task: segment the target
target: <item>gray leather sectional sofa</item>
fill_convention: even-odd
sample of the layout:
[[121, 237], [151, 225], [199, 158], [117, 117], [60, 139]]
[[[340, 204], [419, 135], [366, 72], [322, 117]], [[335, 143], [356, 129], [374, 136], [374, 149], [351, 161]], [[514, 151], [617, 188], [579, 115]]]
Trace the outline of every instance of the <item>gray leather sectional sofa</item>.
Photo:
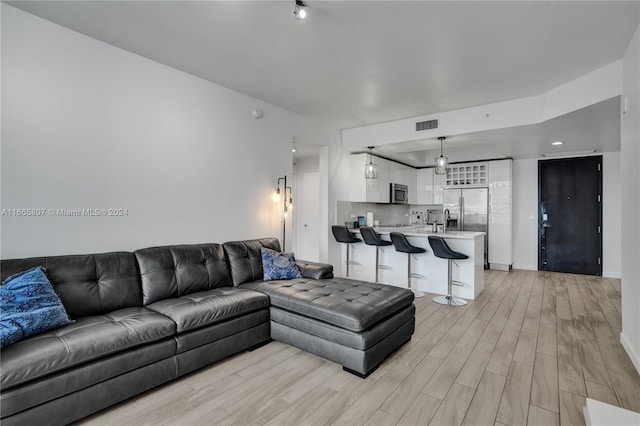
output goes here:
[[74, 323], [24, 340], [4, 348], [0, 354], [1, 418], [2, 425], [25, 424], [66, 424], [238, 352], [260, 346], [273, 339], [287, 343], [341, 364], [346, 370], [364, 377], [372, 371], [393, 351], [410, 339], [414, 329], [413, 293], [405, 289], [333, 277], [331, 265], [298, 261], [303, 278], [263, 282], [260, 247], [280, 250], [278, 239], [268, 238], [219, 244], [181, 245], [149, 248], [128, 252], [1, 260], [2, 279], [34, 266], [43, 266]]

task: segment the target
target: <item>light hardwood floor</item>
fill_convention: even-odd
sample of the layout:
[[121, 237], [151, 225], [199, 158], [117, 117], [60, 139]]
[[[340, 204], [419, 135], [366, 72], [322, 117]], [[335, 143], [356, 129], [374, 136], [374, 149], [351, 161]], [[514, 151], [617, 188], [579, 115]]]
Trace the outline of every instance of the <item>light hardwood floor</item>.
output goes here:
[[495, 271], [485, 272], [485, 290], [479, 298], [463, 307], [453, 308], [432, 303], [430, 295], [416, 300], [416, 329], [412, 340], [397, 351], [365, 381], [342, 371], [341, 366], [283, 344], [273, 342], [253, 352], [244, 352], [159, 388], [103, 411], [81, 422], [88, 425], [158, 424], [325, 425], [582, 425], [585, 421], [582, 412], [586, 396], [640, 413], [640, 378], [619, 342], [621, 327], [620, 280], [556, 273], [514, 270], [508, 273]]

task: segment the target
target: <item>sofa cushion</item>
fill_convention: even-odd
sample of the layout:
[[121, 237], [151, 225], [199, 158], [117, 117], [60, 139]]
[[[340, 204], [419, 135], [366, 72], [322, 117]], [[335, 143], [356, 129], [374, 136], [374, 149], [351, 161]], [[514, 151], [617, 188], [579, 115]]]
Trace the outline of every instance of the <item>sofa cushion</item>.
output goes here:
[[221, 287], [232, 287], [232, 282], [224, 252], [221, 244], [197, 244], [193, 245], [180, 245], [148, 248], [135, 251], [134, 253], [139, 265], [142, 284], [143, 303], [145, 306], [161, 300], [177, 298], [192, 293], [210, 290]]
[[293, 253], [281, 252], [262, 247], [261, 250], [264, 280], [268, 281], [285, 279], [302, 278], [302, 274], [297, 266]]
[[386, 285], [342, 278], [337, 278], [316, 280], [300, 278], [298, 279], [265, 282], [259, 281], [243, 284], [242, 287], [262, 292], [270, 297], [271, 305], [302, 315], [322, 321], [349, 330], [358, 332], [364, 330], [383, 319], [412, 304], [414, 296], [410, 290]]
[[[2, 396], [2, 407], [1, 411], [3, 419], [25, 410], [91, 387], [123, 374], [166, 359], [170, 359], [176, 352], [177, 342], [173, 339], [164, 339], [159, 341], [143, 345], [109, 356], [101, 357], [92, 361], [14, 386], [9, 389], [3, 389]], [[56, 424], [50, 420], [49, 424]]]
[[60, 300], [42, 267], [37, 266], [7, 278], [0, 287], [0, 348], [10, 345], [25, 338], [66, 325], [71, 322]]
[[104, 315], [80, 318], [75, 323], [29, 338], [3, 349], [0, 364], [2, 375], [0, 384], [4, 389], [74, 366], [112, 354], [131, 349], [136, 346], [155, 341], [174, 335], [176, 326], [170, 319], [144, 308], [127, 308]]
[[280, 245], [278, 239], [274, 238], [259, 239], [229, 242], [222, 244], [230, 266], [234, 286], [263, 279], [263, 270], [261, 252], [262, 247], [269, 248], [276, 251], [280, 251]]
[[20, 259], [2, 260], [0, 267], [3, 280], [9, 276], [34, 266], [41, 266], [46, 269], [47, 274], [71, 319], [82, 317], [102, 314], [129, 307], [141, 306], [141, 297], [137, 265], [134, 255], [128, 252], [115, 252], [102, 254], [74, 255]]
[[178, 333], [188, 331], [207, 326], [255, 311], [269, 307], [269, 298], [264, 294], [246, 289], [228, 288], [221, 288], [208, 291], [194, 293], [177, 298], [161, 300], [145, 307], [169, 318], [176, 323]]
[[329, 264], [320, 263], [296, 259], [296, 264], [304, 278], [321, 279], [328, 279], [333, 278], [333, 266]]

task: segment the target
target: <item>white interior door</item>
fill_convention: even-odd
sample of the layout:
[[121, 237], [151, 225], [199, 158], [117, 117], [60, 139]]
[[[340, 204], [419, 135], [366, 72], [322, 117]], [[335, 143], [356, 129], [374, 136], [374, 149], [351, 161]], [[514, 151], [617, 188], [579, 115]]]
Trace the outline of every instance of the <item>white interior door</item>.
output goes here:
[[296, 204], [298, 216], [296, 221], [297, 225], [296, 234], [297, 238], [295, 258], [311, 261], [319, 261], [320, 233], [319, 225], [320, 217], [320, 174], [317, 172], [306, 172], [302, 173], [302, 179], [298, 181], [298, 191], [296, 197]]

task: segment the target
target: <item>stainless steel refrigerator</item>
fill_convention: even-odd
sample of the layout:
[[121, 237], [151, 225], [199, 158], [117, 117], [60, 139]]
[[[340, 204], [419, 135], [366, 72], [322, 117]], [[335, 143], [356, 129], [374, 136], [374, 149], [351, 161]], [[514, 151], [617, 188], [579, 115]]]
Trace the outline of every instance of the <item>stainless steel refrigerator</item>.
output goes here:
[[485, 232], [484, 244], [485, 248], [484, 253], [484, 259], [485, 269], [488, 269], [488, 188], [465, 188], [463, 189], [445, 189], [444, 194], [443, 209], [448, 209], [450, 214], [450, 218], [447, 224], [447, 232], [452, 231], [464, 231]]

